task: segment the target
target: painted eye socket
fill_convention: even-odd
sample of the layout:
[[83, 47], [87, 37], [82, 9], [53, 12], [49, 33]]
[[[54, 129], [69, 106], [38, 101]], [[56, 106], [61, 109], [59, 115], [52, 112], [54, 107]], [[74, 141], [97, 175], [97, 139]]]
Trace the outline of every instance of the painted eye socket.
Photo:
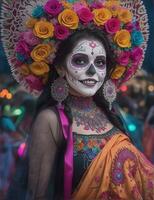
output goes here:
[[84, 67], [88, 64], [89, 60], [88, 62], [88, 57], [85, 55], [79, 54], [77, 54], [73, 56], [71, 63], [74, 67]]
[[104, 58], [102, 57], [103, 58], [99, 57], [101, 58], [96, 58], [94, 62], [95, 66], [101, 69], [104, 69], [106, 66], [106, 62]]

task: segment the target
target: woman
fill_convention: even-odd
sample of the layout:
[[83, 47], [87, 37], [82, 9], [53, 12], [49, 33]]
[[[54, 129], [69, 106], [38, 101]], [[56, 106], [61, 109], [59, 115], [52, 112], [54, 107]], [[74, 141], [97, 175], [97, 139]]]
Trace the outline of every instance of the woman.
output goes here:
[[50, 0], [42, 6], [37, 6], [32, 12], [32, 18], [26, 22], [28, 30], [21, 35], [16, 45], [15, 63], [12, 63], [12, 67], [19, 81], [23, 79], [22, 83], [29, 88], [31, 92], [43, 91], [38, 101], [38, 107], [35, 119], [33, 124], [31, 137], [29, 139], [29, 166], [27, 199], [66, 199], [64, 200], [74, 199], [78, 200], [83, 199], [91, 200], [98, 199], [153, 199], [154, 195], [154, 168], [132, 144], [130, 140], [127, 136], [115, 107], [112, 108], [112, 104], [116, 97], [116, 88], [123, 82], [129, 79], [140, 65], [143, 54], [141, 47], [143, 40], [139, 25], [136, 21], [133, 21], [132, 13], [127, 9], [123, 9], [117, 1], [109, 1], [105, 4], [98, 2], [93, 3], [84, 1], [78, 2], [54, 1]]

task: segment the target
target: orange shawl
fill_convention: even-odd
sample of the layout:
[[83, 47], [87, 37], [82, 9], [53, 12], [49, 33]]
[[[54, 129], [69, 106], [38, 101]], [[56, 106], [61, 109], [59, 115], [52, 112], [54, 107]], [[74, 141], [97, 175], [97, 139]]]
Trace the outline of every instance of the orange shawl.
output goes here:
[[154, 167], [145, 157], [145, 156], [132, 145], [129, 139], [126, 135], [119, 133], [111, 138], [104, 148], [96, 157], [92, 162], [84, 175], [81, 180], [78, 186], [72, 196], [72, 200], [110, 200], [108, 199], [115, 200], [154, 200]]

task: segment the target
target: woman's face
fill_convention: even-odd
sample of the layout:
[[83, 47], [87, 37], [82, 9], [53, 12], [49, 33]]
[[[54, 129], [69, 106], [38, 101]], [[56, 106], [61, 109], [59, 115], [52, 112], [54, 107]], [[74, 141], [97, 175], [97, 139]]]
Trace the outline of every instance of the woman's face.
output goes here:
[[66, 61], [66, 69], [65, 73], [66, 75], [66, 79], [71, 89], [70, 90], [74, 91], [77, 95], [82, 96], [89, 97], [94, 95], [99, 89], [102, 85], [104, 81], [106, 74], [106, 52], [104, 46], [98, 40], [94, 39], [83, 39], [78, 41], [76, 45], [73, 49], [71, 53], [67, 56]]

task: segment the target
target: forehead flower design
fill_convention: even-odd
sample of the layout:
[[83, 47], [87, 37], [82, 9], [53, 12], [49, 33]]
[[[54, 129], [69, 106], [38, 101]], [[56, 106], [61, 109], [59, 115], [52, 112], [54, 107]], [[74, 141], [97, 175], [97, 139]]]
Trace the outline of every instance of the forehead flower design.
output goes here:
[[[1, 22], [2, 28], [2, 39], [5, 51], [14, 77], [20, 83], [29, 91], [35, 95], [39, 95], [46, 83], [49, 71], [52, 71], [53, 66], [52, 65], [59, 43], [66, 39], [76, 31], [87, 27], [90, 29], [98, 29], [107, 35], [115, 61], [115, 70], [111, 73], [111, 78], [118, 88], [123, 82], [124, 82], [130, 79], [142, 65], [148, 39], [148, 20], [145, 8], [142, 1], [119, 0], [98, 0], [94, 1], [88, 0], [39, 0], [31, 0], [31, 4], [28, 0], [19, 0], [15, 1], [3, 0], [2, 7], [2, 18]], [[91, 42], [90, 47], [95, 48], [95, 43]], [[138, 10], [142, 7], [142, 13], [133, 10]], [[146, 20], [141, 21], [143, 15]]]
[[96, 47], [96, 43], [93, 41], [91, 42], [89, 43], [91, 44], [89, 44], [91, 48], [95, 48]]

